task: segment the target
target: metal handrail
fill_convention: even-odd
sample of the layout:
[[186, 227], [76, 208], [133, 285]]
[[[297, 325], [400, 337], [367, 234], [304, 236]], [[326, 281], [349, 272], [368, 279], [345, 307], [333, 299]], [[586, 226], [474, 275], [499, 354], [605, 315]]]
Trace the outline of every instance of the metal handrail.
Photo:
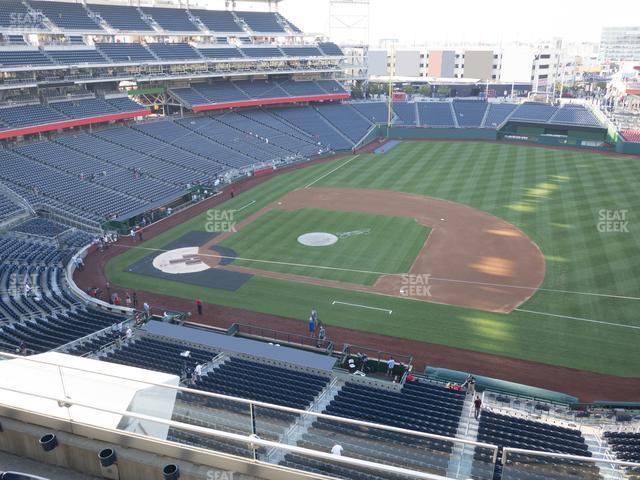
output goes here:
[[[4, 387], [0, 388], [9, 392], [28, 395], [42, 399], [56, 402], [59, 406], [68, 408], [75, 406], [101, 412], [139, 420], [143, 420], [157, 424], [165, 425], [169, 427], [238, 442], [246, 443], [250, 448], [254, 449], [258, 446], [276, 448], [290, 452], [322, 459], [327, 461], [351, 465], [424, 479], [431, 480], [442, 480], [446, 478], [441, 476], [390, 465], [382, 464], [350, 457], [335, 455], [305, 448], [262, 439], [255, 435], [243, 435], [212, 429], [127, 411], [114, 410], [64, 398], [31, 393]], [[120, 434], [124, 433], [133, 436], [130, 432], [105, 428], [105, 430], [116, 432]], [[185, 448], [185, 445], [175, 442], [164, 440], [164, 442]], [[69, 414], [69, 424], [83, 425], [83, 422], [76, 422], [71, 419], [71, 414]], [[258, 460], [254, 457], [253, 462], [258, 463], [265, 463]]]
[[[337, 422], [405, 434], [411, 436], [472, 445], [491, 449], [497, 452], [499, 446], [487, 443], [477, 442], [407, 429], [365, 421], [341, 417], [284, 406], [211, 392], [143, 380], [134, 380], [138, 383], [206, 397], [231, 401], [249, 406], [259, 407], [291, 413], [298, 415], [309, 415]], [[49, 361], [0, 352], [0, 358], [7, 357], [37, 364], [47, 365], [69, 370], [85, 372], [110, 378], [130, 381], [131, 379], [117, 375], [88, 369], [75, 366], [63, 365], [53, 361]], [[5, 387], [0, 386], [0, 390]]]

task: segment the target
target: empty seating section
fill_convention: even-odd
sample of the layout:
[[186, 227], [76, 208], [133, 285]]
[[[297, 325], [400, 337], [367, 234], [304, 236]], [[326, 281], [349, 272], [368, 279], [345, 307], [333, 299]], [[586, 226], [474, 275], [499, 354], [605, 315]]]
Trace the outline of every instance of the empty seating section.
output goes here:
[[[508, 447], [589, 457], [592, 455], [579, 430], [541, 422], [494, 413], [485, 409], [480, 416], [478, 431], [478, 441], [497, 445], [501, 448]], [[528, 479], [527, 474], [539, 478], [563, 480], [576, 479], [595, 480], [599, 478], [598, 469], [595, 465], [577, 461], [551, 458], [544, 458], [513, 454], [507, 458], [507, 464], [502, 466], [504, 474], [509, 473], [508, 478], [518, 478], [522, 475]], [[489, 460], [491, 453], [477, 449], [473, 458], [485, 465]], [[501, 452], [498, 459], [501, 461]]]
[[235, 86], [233, 82], [215, 82], [211, 84], [195, 84], [191, 86], [196, 92], [205, 98], [211, 103], [223, 103], [244, 100], [248, 99], [247, 95]]
[[640, 131], [638, 130], [622, 130], [620, 133], [625, 140], [629, 142], [640, 143]]
[[201, 95], [195, 90], [192, 88], [188, 87], [186, 88], [174, 88], [169, 91], [180, 100], [180, 102], [189, 107], [192, 107], [198, 105], [205, 105], [211, 102]]
[[510, 120], [519, 121], [538, 122], [547, 123], [557, 111], [557, 107], [551, 105], [539, 103], [527, 102], [518, 106], [510, 118]]
[[[121, 348], [107, 354], [102, 360], [114, 363], [173, 374], [180, 375], [185, 366], [194, 367], [196, 363], [204, 364], [212, 360], [216, 355], [215, 351], [176, 343], [158, 338], [147, 336], [149, 337], [136, 338], [134, 342], [129, 342]], [[179, 355], [186, 351], [190, 352], [189, 358]]]
[[200, 59], [202, 58], [195, 49], [188, 44], [184, 43], [151, 43], [147, 45], [150, 51], [162, 60], [189, 60]]
[[253, 81], [240, 81], [234, 82], [234, 85], [250, 98], [255, 99], [280, 98], [288, 96], [286, 92], [282, 90], [277, 82], [272, 82], [257, 80]]
[[394, 103], [392, 107], [394, 111], [397, 115], [398, 119], [397, 123], [401, 125], [415, 126], [417, 122], [416, 104], [412, 103]]
[[620, 460], [632, 462], [640, 462], [640, 433], [632, 432], [614, 432], [610, 431], [605, 433], [604, 436], [612, 450], [615, 452], [617, 458]]
[[322, 95], [326, 94], [325, 90], [320, 87], [316, 82], [310, 81], [301, 81], [287, 80], [279, 83], [280, 88], [285, 91], [288, 95], [293, 97], [302, 96], [307, 96]]
[[153, 31], [153, 28], [141, 18], [140, 10], [132, 6], [118, 5], [96, 4], [92, 3], [86, 6], [92, 12], [97, 14], [107, 23], [113, 28], [124, 31]]
[[80, 181], [78, 175], [64, 172], [54, 167], [38, 162], [16, 152], [5, 150], [0, 151], [0, 157], [3, 167], [0, 171], [0, 178], [29, 190], [37, 189], [39, 195], [74, 207], [84, 212], [89, 218], [103, 218], [107, 215], [117, 214], [122, 215], [128, 212], [141, 209], [147, 202], [96, 184], [89, 181]]
[[124, 97], [107, 100], [99, 99], [86, 99], [52, 102], [48, 105], [26, 105], [4, 108], [0, 108], [0, 121], [6, 125], [0, 126], [0, 130], [8, 130], [14, 128], [19, 128], [63, 122], [71, 119], [94, 118], [127, 112], [140, 112], [145, 108]]
[[282, 23], [287, 25], [293, 32], [298, 33], [302, 33], [301, 29], [299, 28], [290, 21], [283, 17], [283, 16], [276, 12], [275, 14], [278, 21]]
[[[40, 238], [36, 240], [20, 238], [11, 232], [0, 237], [0, 318], [3, 322], [0, 327], [0, 351], [15, 353], [19, 346], [25, 345], [29, 354], [45, 352], [96, 332], [124, 320], [125, 316], [84, 308], [66, 289], [64, 266], [75, 250], [64, 250], [57, 246], [49, 239]], [[51, 237], [64, 235], [67, 228], [56, 223], [38, 218], [33, 218], [14, 230], [23, 234]]]
[[192, 16], [196, 18], [209, 30], [213, 32], [230, 33], [242, 32], [244, 31], [240, 25], [236, 21], [232, 12], [226, 11], [218, 11], [195, 9], [191, 9], [190, 12]]
[[[579, 430], [526, 419], [513, 417], [483, 410], [478, 427], [478, 441], [500, 446], [499, 462], [503, 447], [517, 448], [590, 457], [591, 453]], [[507, 463], [502, 466], [504, 475], [508, 474], [508, 478], [541, 478], [562, 480], [577, 479], [599, 479], [598, 468], [593, 464], [577, 461], [549, 457], [545, 458], [516, 454], [511, 454], [507, 459]], [[475, 450], [474, 459], [484, 467], [490, 460], [491, 452]]]
[[0, 120], [9, 126], [2, 129], [6, 129], [10, 127], [18, 128], [58, 122], [67, 120], [68, 117], [48, 106], [42, 105], [25, 105], [16, 107], [0, 108]]
[[199, 30], [191, 21], [186, 10], [175, 8], [142, 8], [141, 10], [144, 14], [150, 16], [164, 31], [185, 32], [199, 32]]
[[314, 57], [323, 55], [321, 51], [317, 47], [313, 46], [294, 46], [290, 47], [281, 47], [281, 49], [285, 55], [293, 57]]
[[424, 126], [437, 127], [452, 127], [456, 125], [452, 116], [451, 106], [449, 102], [417, 102], [419, 124]]
[[[249, 110], [240, 113], [246, 120], [243, 122], [236, 121], [236, 124], [246, 132], [257, 134], [269, 139], [269, 142], [280, 146], [300, 156], [313, 156], [319, 153], [317, 144], [311, 136], [300, 131], [280, 120], [266, 111], [258, 110]], [[227, 115], [220, 120], [228, 122]]]
[[[151, 136], [160, 141], [191, 153], [193, 168], [207, 172], [211, 175], [222, 172], [224, 166], [236, 168], [241, 168], [251, 165], [256, 160], [228, 148], [210, 138], [207, 134], [212, 135], [215, 128], [207, 117], [201, 117], [196, 120], [190, 119], [180, 122], [157, 122], [135, 126], [134, 129]], [[241, 144], [237, 134], [224, 140], [237, 145]], [[219, 136], [223, 136], [224, 132], [220, 132]]]
[[584, 456], [592, 456], [579, 430], [567, 428], [540, 422], [498, 414], [485, 409], [480, 416], [478, 435], [478, 441], [495, 444], [501, 447], [509, 447], [540, 450], [540, 451], [562, 453]]
[[[215, 118], [203, 117], [196, 120], [180, 120], [176, 122], [193, 131], [198, 136], [202, 137], [202, 141], [198, 138], [200, 154], [205, 155], [215, 155], [228, 165], [237, 168], [243, 168], [257, 162], [265, 162], [276, 161], [290, 155], [290, 153], [261, 139], [231, 127]], [[207, 152], [207, 148], [212, 149]]]
[[341, 84], [334, 80], [317, 80], [316, 83], [324, 90], [328, 93], [333, 94], [340, 94], [347, 93], [345, 89]]
[[279, 48], [275, 47], [241, 47], [240, 50], [246, 57], [251, 58], [270, 58], [283, 57], [283, 53]]
[[236, 17], [239, 17], [252, 31], [257, 32], [268, 33], [285, 32], [283, 26], [279, 23], [278, 18], [275, 13], [271, 12], [235, 12]]
[[196, 49], [200, 55], [208, 59], [224, 59], [239, 58], [243, 58], [243, 56], [239, 49], [234, 47], [200, 47]]
[[153, 55], [144, 45], [136, 43], [99, 43], [96, 44], [98, 51], [115, 63], [127, 63], [145, 61], [157, 61]]
[[[447, 436], [454, 436], [457, 430], [465, 395], [427, 383], [407, 383], [399, 393], [382, 390], [373, 387], [347, 383], [325, 409], [324, 413], [396, 427]], [[344, 448], [346, 455], [366, 460], [394, 465], [434, 474], [445, 475], [453, 445], [451, 442], [428, 439], [389, 431], [339, 423], [325, 419], [317, 419], [298, 443], [299, 446], [325, 451], [329, 450], [333, 444], [338, 443]], [[344, 478], [389, 478], [399, 478], [380, 473], [363, 471], [342, 465], [337, 471], [337, 465], [312, 463], [294, 455], [287, 455], [282, 465], [305, 469], [311, 465], [316, 473], [333, 474], [338, 473]]]
[[486, 111], [487, 109], [487, 103], [483, 101], [459, 101], [457, 100], [453, 102], [453, 106], [457, 122], [460, 127], [480, 127]]
[[283, 157], [302, 156], [302, 157], [314, 155], [317, 149], [310, 141], [301, 141], [300, 139], [287, 135], [280, 131], [274, 129], [237, 113], [226, 113], [223, 115], [216, 116], [215, 120], [235, 129], [244, 132], [244, 138], [247, 143], [254, 146], [257, 152], [265, 150], [264, 156], [273, 155], [281, 158]]
[[164, 142], [160, 142], [155, 138], [130, 128], [117, 127], [95, 133], [92, 141], [86, 148], [95, 150], [94, 154], [105, 160], [124, 166], [134, 167], [143, 173], [147, 172], [155, 177], [162, 178], [175, 184], [180, 185], [192, 184], [199, 181], [204, 182], [217, 172], [221, 171], [221, 166]]
[[54, 63], [39, 50], [22, 50], [12, 49], [10, 50], [4, 49], [0, 51], [0, 67], [30, 67], [51, 65]]
[[508, 104], [490, 103], [485, 117], [484, 124], [481, 126], [488, 128], [497, 128], [501, 127], [503, 123], [507, 120], [514, 111], [518, 105], [512, 104]]
[[121, 112], [137, 112], [143, 110], [146, 108], [127, 97], [113, 97], [106, 99], [106, 102]]
[[331, 126], [327, 120], [311, 107], [290, 108], [281, 108], [270, 110], [273, 113], [297, 128], [301, 129], [314, 137], [316, 141], [332, 150], [342, 150], [351, 149], [353, 144], [340, 134], [335, 128]]
[[46, 29], [45, 25], [42, 23], [43, 19], [41, 15], [31, 13], [24, 3], [20, 0], [2, 0], [0, 3], [0, 26], [6, 28], [17, 27], [33, 29]]
[[[363, 103], [353, 103], [349, 105], [355, 109], [368, 119], [371, 123], [386, 123], [388, 119], [388, 107], [386, 103], [378, 102], [365, 102]], [[391, 119], [393, 120], [394, 116], [392, 111]]]
[[98, 116], [118, 113], [119, 112], [115, 107], [103, 100], [99, 99], [88, 99], [88, 100], [53, 102], [48, 105], [69, 118], [85, 118]]
[[45, 53], [57, 63], [62, 64], [67, 64], [71, 65], [88, 63], [97, 64], [104, 64], [109, 62], [101, 53], [94, 49], [75, 49], [53, 50], [46, 49]]
[[124, 317], [92, 310], [71, 310], [64, 313], [58, 313], [32, 320], [15, 321], [0, 328], [0, 349], [13, 353], [24, 341], [29, 353], [42, 353], [59, 347], [68, 343], [106, 328], [117, 322], [123, 321]]
[[587, 108], [580, 106], [566, 105], [559, 109], [551, 119], [549, 123], [568, 125], [577, 125], [586, 126], [601, 127], [601, 124], [591, 111]]
[[226, 361], [219, 367], [212, 370], [209, 374], [202, 377], [197, 383], [197, 389], [213, 392], [300, 409], [306, 409], [327, 384], [330, 377], [295, 371], [282, 367], [273, 366], [234, 357]]
[[44, 218], [35, 217], [28, 220], [13, 228], [12, 231], [14, 231], [36, 236], [52, 238], [70, 229], [69, 227]]
[[355, 144], [365, 135], [372, 125], [369, 121], [365, 119], [350, 107], [349, 105], [337, 103], [329, 103], [325, 104], [321, 104], [316, 107], [317, 111], [341, 132], [345, 135]]
[[2, 193], [0, 193], [0, 221], [4, 220], [23, 210], [22, 207], [17, 204], [12, 200], [6, 196]]
[[40, 12], [58, 27], [67, 30], [103, 31], [101, 27], [89, 17], [87, 12], [81, 3], [77, 3], [55, 2], [30, 0], [29, 3], [36, 11]]
[[344, 54], [340, 48], [335, 43], [331, 42], [327, 42], [323, 43], [319, 43], [319, 47], [326, 55], [331, 56], [344, 56]]

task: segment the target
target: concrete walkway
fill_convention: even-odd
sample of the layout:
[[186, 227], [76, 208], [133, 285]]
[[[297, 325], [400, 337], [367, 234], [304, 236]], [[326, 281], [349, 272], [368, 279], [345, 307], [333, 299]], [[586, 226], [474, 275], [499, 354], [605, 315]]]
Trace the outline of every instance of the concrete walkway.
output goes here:
[[12, 471], [41, 476], [50, 480], [100, 480], [99, 478], [78, 473], [74, 471], [57, 467], [16, 456], [0, 451], [0, 471]]

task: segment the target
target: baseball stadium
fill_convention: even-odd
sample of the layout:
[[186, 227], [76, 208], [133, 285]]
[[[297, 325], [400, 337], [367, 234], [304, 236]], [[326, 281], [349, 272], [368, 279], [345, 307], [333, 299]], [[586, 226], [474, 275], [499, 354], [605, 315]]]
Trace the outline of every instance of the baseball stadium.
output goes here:
[[640, 478], [640, 217], [640, 112], [640, 65], [616, 86], [616, 108], [592, 95], [581, 99], [540, 95], [539, 86], [466, 79], [443, 90], [443, 81], [413, 84], [391, 74], [383, 80], [346, 75], [358, 50], [323, 34], [306, 33], [278, 10], [279, 1], [228, 2], [217, 10], [178, 2], [2, 0], [0, 12], [0, 359], [0, 479], [230, 480], [291, 479], [631, 480]]

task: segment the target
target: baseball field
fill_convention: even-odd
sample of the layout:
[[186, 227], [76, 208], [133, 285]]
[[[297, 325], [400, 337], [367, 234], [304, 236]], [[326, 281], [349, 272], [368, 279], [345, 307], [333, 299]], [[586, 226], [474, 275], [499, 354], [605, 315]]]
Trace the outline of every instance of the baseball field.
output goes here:
[[[478, 142], [403, 142], [384, 154], [360, 154], [320, 163], [279, 175], [221, 204], [110, 259], [105, 271], [113, 285], [186, 299], [202, 298], [206, 302], [306, 321], [311, 307], [317, 308], [329, 331], [335, 326], [593, 372], [626, 377], [640, 377], [640, 315], [640, 231], [636, 224], [640, 197], [636, 179], [640, 177], [640, 162], [635, 158], [575, 151]], [[179, 274], [159, 276], [134, 266], [174, 247], [198, 246], [201, 258], [218, 275], [185, 282]], [[317, 232], [324, 247], [300, 243], [300, 235]]]

